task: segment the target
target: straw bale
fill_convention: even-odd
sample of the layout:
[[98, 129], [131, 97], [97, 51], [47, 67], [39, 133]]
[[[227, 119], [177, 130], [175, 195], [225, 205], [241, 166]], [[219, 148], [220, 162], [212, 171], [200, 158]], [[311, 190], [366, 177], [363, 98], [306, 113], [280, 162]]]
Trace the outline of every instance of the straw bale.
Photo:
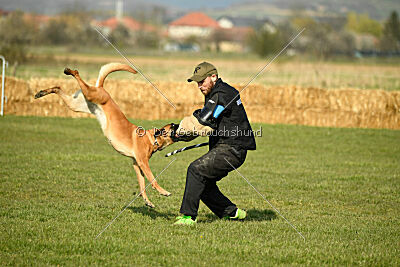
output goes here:
[[[400, 129], [400, 92], [394, 91], [372, 90], [364, 90], [351, 88], [332, 90], [311, 87], [303, 88], [296, 86], [267, 86], [252, 84], [245, 88], [245, 85], [236, 84], [232, 85], [241, 92], [241, 98], [251, 122], [257, 122], [310, 125], [315, 126], [378, 128]], [[149, 83], [137, 81], [107, 79], [104, 86], [127, 117], [139, 119], [180, 119], [191, 114], [194, 110], [202, 107], [205, 99], [193, 83], [167, 82], [159, 82], [154, 84], [157, 90]], [[34, 95], [37, 91], [54, 86], [59, 86], [68, 93], [72, 93], [79, 89], [77, 82], [70, 77], [53, 79], [49, 78], [36, 78], [25, 81], [10, 77], [6, 77], [6, 95], [8, 99], [5, 108], [5, 114], [45, 116], [87, 117], [92, 115], [72, 112], [66, 107], [58, 96], [51, 95], [35, 100]], [[176, 111], [164, 97], [159, 94], [158, 90], [175, 105]], [[88, 84], [95, 84], [96, 80], [89, 80]]]

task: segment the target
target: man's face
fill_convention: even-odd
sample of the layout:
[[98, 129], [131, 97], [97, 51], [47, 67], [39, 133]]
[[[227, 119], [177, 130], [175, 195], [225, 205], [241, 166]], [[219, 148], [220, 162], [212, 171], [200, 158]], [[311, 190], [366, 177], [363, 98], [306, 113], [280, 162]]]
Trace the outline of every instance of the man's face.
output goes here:
[[208, 77], [203, 80], [204, 81], [198, 82], [197, 81], [198, 87], [202, 93], [202, 94], [206, 96], [207, 95], [210, 93], [215, 83], [212, 78], [213, 77], [208, 76]]

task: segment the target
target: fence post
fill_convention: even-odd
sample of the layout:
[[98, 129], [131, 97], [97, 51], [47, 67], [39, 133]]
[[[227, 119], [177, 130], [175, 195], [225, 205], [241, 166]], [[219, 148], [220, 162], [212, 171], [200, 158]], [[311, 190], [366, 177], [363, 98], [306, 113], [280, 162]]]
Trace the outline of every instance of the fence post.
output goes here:
[[1, 104], [1, 110], [0, 115], [3, 116], [4, 114], [4, 98], [5, 90], [5, 75], [6, 61], [4, 57], [5, 56], [0, 55], [0, 59], [2, 59], [2, 87]]

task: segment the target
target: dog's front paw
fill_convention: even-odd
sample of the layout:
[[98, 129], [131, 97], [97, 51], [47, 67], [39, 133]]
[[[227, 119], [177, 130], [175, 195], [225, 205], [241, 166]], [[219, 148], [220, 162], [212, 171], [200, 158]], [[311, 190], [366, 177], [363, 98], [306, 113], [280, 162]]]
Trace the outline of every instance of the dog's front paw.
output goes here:
[[169, 192], [164, 190], [164, 191], [160, 193], [163, 197], [164, 196], [168, 197], [172, 194]]
[[56, 87], [53, 87], [46, 89], [40, 91], [36, 93], [34, 97], [35, 99], [40, 98], [49, 94], [56, 93], [57, 93], [62, 89], [58, 86], [54, 86]]

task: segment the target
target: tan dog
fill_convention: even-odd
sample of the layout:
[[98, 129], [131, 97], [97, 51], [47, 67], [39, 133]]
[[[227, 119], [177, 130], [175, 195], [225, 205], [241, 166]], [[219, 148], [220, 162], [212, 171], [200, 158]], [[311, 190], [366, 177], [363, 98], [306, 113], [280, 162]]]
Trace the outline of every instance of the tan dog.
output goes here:
[[158, 191], [162, 196], [168, 196], [171, 194], [162, 188], [155, 180], [149, 166], [149, 160], [153, 153], [166, 147], [174, 142], [170, 135], [175, 136], [175, 131], [178, 125], [169, 124], [160, 129], [145, 130], [129, 122], [118, 106], [103, 87], [104, 80], [110, 72], [121, 71], [127, 71], [135, 74], [137, 72], [129, 66], [125, 64], [115, 63], [111, 63], [103, 66], [100, 71], [96, 86], [90, 86], [81, 79], [77, 70], [71, 70], [67, 68], [63, 71], [67, 75], [72, 75], [77, 81], [81, 89], [76, 92], [72, 95], [68, 95], [59, 87], [53, 87], [48, 89], [42, 90], [35, 95], [35, 98], [39, 98], [49, 94], [56, 93], [70, 109], [76, 112], [82, 112], [95, 115], [100, 124], [104, 134], [117, 152], [133, 159], [133, 166], [136, 173], [139, 184], [141, 194], [147, 206], [154, 207], [146, 195], [144, 176], [152, 183], [152, 187]]

